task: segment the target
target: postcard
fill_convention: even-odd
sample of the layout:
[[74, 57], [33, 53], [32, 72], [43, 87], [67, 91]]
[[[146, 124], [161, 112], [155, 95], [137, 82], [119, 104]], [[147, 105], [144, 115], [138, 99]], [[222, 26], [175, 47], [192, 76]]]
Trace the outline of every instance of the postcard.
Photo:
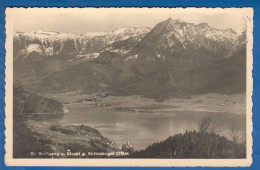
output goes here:
[[252, 162], [252, 98], [253, 82], [252, 73], [253, 57], [252, 53], [253, 41], [253, 8], [89, 8], [85, 8], [6, 8], [6, 15], [6, 112], [6, 146], [5, 163], [11, 166], [157, 166], [213, 166], [224, 167], [250, 166]]

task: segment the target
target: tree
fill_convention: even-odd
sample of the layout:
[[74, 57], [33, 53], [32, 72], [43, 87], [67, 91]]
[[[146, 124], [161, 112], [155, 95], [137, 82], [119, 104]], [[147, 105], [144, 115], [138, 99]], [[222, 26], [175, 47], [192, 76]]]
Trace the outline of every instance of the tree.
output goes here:
[[206, 117], [203, 117], [200, 124], [199, 125], [199, 132], [202, 134], [213, 134], [217, 132], [218, 132], [218, 131], [215, 124], [211, 118], [204, 116]]
[[241, 128], [237, 127], [238, 126], [234, 123], [231, 127], [230, 130], [230, 134], [231, 138], [234, 143], [238, 143], [239, 142], [241, 138], [240, 129]]
[[27, 110], [27, 109], [24, 104], [25, 99], [24, 99], [25, 97], [23, 93], [25, 93], [23, 86], [19, 82], [15, 82], [13, 86], [13, 109], [14, 123], [16, 124], [17, 122], [24, 123], [28, 118], [32, 116], [32, 112]]

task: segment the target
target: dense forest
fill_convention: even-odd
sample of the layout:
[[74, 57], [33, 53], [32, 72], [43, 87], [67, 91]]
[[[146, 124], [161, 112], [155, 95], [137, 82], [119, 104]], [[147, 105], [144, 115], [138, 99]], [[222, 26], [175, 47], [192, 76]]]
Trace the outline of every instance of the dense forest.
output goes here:
[[152, 144], [143, 150], [137, 151], [129, 157], [136, 158], [208, 158], [206, 159], [215, 158], [246, 158], [246, 142], [240, 139], [239, 131], [235, 127], [231, 129], [230, 136], [232, 140], [228, 140], [226, 137], [218, 135], [218, 127], [216, 127], [213, 121], [209, 117], [204, 117], [201, 122], [198, 126], [198, 131], [186, 131], [185, 133], [172, 136], [165, 140], [157, 143]]

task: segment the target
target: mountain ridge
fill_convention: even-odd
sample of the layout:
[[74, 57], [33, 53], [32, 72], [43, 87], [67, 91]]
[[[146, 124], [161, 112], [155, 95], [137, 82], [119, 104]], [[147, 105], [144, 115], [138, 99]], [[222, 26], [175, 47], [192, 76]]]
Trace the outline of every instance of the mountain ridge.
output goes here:
[[[213, 92], [222, 93], [236, 93], [245, 91], [244, 84], [232, 77], [239, 77], [244, 81], [246, 66], [239, 72], [239, 67], [236, 63], [244, 62], [246, 57], [245, 49], [246, 37], [246, 33], [239, 34], [231, 29], [221, 30], [212, 27], [205, 23], [195, 24], [189, 23], [179, 20], [168, 19], [159, 23], [152, 29], [146, 27], [138, 28], [123, 28], [113, 31], [108, 35], [104, 35], [102, 32], [93, 37], [84, 39], [84, 36], [74, 41], [66, 41], [55, 46], [55, 43], [41, 42], [38, 40], [27, 41], [25, 37], [17, 42], [14, 36], [14, 55], [18, 54], [15, 58], [14, 64], [17, 69], [14, 73], [15, 79], [22, 81], [29, 90], [44, 92], [66, 92], [76, 90], [81, 90], [85, 93], [94, 93], [98, 91], [107, 91], [113, 95], [125, 95], [140, 94], [149, 97], [163, 96], [162, 98], [168, 97], [176, 95]], [[240, 84], [228, 83], [222, 82], [223, 87], [219, 84], [218, 89], [214, 89], [214, 81], [220, 81], [225, 78], [228, 71], [229, 78]], [[52, 50], [59, 52], [55, 54], [51, 53], [47, 50], [50, 45], [54, 45]], [[46, 31], [37, 31], [40, 33], [46, 34]], [[20, 49], [19, 42], [24, 46]], [[237, 53], [241, 48], [243, 52]], [[53, 32], [49, 34], [57, 35]], [[202, 72], [206, 70], [206, 75]], [[219, 63], [217, 66], [213, 63]], [[229, 90], [220, 90], [225, 88]], [[30, 80], [31, 83], [26, 82]], [[225, 64], [226, 61], [229, 65]]]
[[14, 33], [14, 59], [16, 59], [29, 53], [28, 48], [30, 48], [30, 45], [37, 45], [44, 49], [44, 53], [48, 56], [54, 55], [58, 55], [64, 53], [71, 53], [78, 54], [82, 52], [87, 54], [96, 52], [100, 52], [104, 50], [105, 46], [112, 44], [114, 42], [122, 41], [131, 38], [136, 38], [137, 42], [145, 33], [149, 31], [149, 27], [139, 27], [137, 28], [129, 28], [119, 29], [109, 32], [91, 32], [83, 34], [64, 33], [48, 31], [48, 32], [42, 30], [34, 31], [26, 33]]

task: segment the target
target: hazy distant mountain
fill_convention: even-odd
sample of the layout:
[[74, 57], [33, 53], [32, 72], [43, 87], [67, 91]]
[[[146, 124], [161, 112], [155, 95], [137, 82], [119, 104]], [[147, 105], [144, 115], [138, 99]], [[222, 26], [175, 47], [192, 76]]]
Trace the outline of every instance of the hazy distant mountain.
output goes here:
[[27, 33], [16, 33], [14, 37], [14, 54], [15, 62], [14, 79], [21, 82], [29, 89], [34, 91], [49, 92], [61, 92], [77, 90], [81, 90], [87, 93], [91, 93], [101, 91], [106, 91], [114, 95], [122, 95], [141, 94], [150, 97], [159, 97], [163, 98], [176, 95], [213, 92], [224, 93], [235, 93], [245, 91], [246, 62], [245, 33], [239, 34], [231, 29], [223, 30], [216, 29], [205, 23], [196, 25], [178, 20], [169, 19], [156, 25], [153, 29], [145, 28], [126, 28], [120, 29], [110, 32], [88, 33], [80, 35], [73, 34], [39, 31]]

